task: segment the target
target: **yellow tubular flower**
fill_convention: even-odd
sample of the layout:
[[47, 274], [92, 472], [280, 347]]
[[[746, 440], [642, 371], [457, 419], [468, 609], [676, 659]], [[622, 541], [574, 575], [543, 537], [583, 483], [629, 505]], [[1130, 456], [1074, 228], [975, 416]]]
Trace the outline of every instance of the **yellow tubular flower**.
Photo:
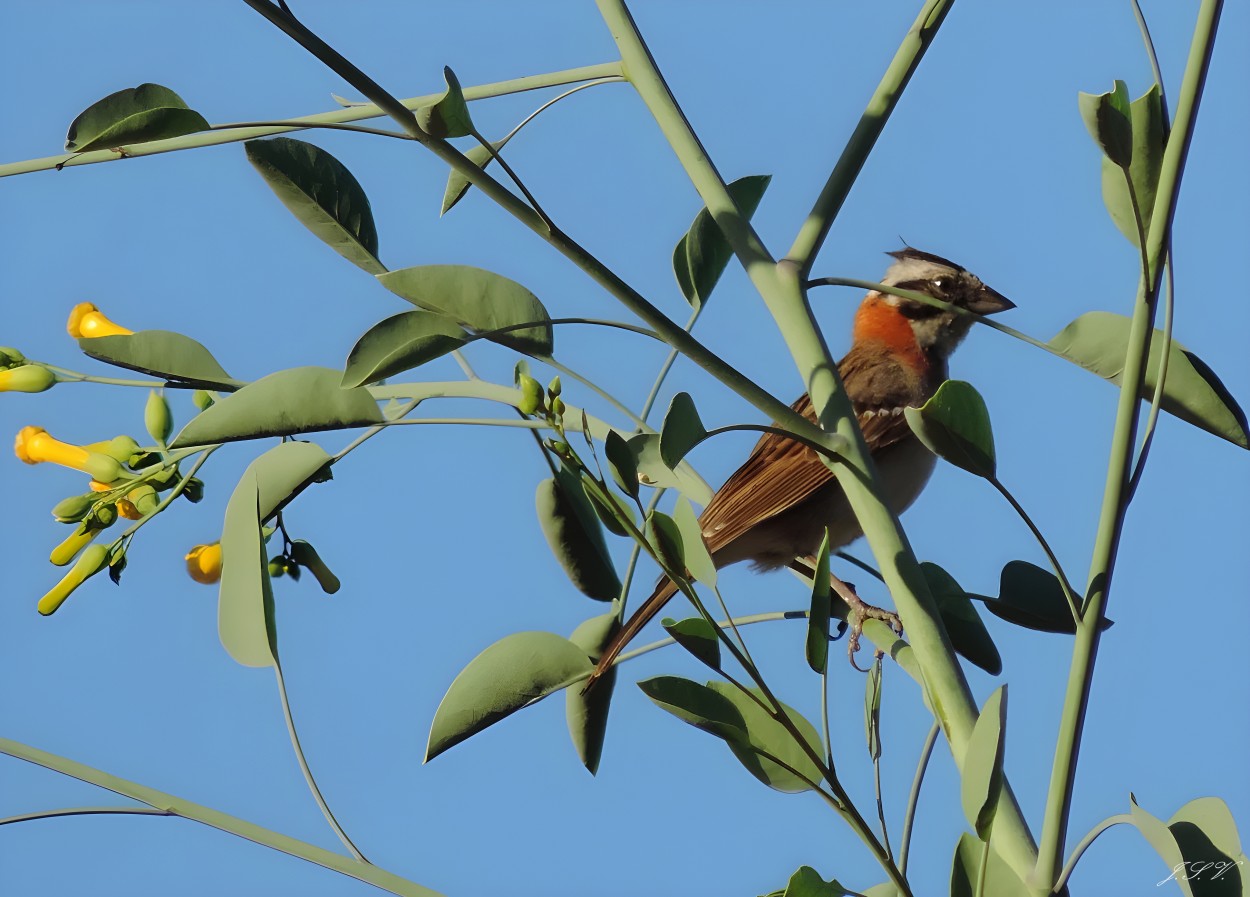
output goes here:
[[42, 428], [34, 426], [23, 427], [17, 435], [14, 448], [16, 456], [26, 464], [49, 462], [88, 473], [97, 481], [109, 484], [121, 475], [121, 465], [113, 458], [101, 453], [89, 451], [85, 448], [59, 441]]
[[97, 573], [107, 565], [108, 547], [101, 545], [92, 545], [83, 554], [77, 562], [55, 587], [40, 599], [38, 606], [39, 613], [46, 616], [54, 613], [72, 592], [86, 580]]
[[25, 364], [8, 369], [0, 371], [0, 392], [13, 392], [36, 393], [45, 391], [55, 385], [57, 381], [56, 375], [42, 365], [32, 364]]
[[133, 331], [115, 324], [92, 303], [84, 302], [75, 306], [71, 311], [67, 324], [67, 330], [70, 336], [76, 339], [83, 338], [92, 338], [116, 335], [131, 335]]
[[222, 556], [220, 541], [209, 544], [196, 545], [185, 557], [188, 573], [194, 581], [203, 584], [212, 584], [218, 582], [221, 576]]

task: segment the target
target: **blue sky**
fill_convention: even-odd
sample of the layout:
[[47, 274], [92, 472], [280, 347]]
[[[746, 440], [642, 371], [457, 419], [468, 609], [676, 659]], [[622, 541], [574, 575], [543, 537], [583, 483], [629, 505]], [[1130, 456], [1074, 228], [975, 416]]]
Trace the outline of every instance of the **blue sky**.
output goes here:
[[[774, 794], [747, 776], [721, 745], [659, 711], [627, 681], [664, 673], [703, 675], [685, 655], [658, 651], [624, 669], [600, 774], [588, 776], [568, 743], [560, 699], [545, 702], [421, 766], [428, 723], [451, 678], [480, 650], [511, 631], [568, 631], [603, 608], [573, 591], [550, 556], [533, 515], [533, 491], [544, 470], [526, 435], [514, 430], [408, 427], [372, 441], [287, 515], [344, 580], [341, 593], [326, 598], [309, 581], [276, 583], [281, 650], [296, 721], [313, 770], [339, 819], [374, 862], [444, 893], [767, 893], [803, 863], [861, 889], [883, 878], [844, 826], [813, 798]], [[1041, 12], [986, 0], [961, 0], [947, 20], [836, 223], [814, 273], [876, 279], [899, 240], [959, 260], [1019, 306], [1003, 321], [1045, 340], [1085, 310], [1126, 311], [1136, 286], [1136, 256], [1102, 210], [1098, 155], [1077, 114], [1076, 91], [1106, 91], [1118, 77], [1138, 96], [1151, 79], [1128, 2], [1056, 3]], [[46, 620], [33, 607], [58, 574], [44, 559], [65, 532], [45, 512], [83, 484], [74, 473], [0, 460], [8, 523], [1, 548], [7, 596], [0, 604], [0, 734], [335, 849], [292, 757], [270, 674], [231, 662], [216, 637], [216, 590], [191, 583], [181, 569], [186, 548], [217, 537], [227, 496], [258, 445], [236, 445], [213, 456], [204, 503], [179, 507], [143, 530], [120, 589], [98, 578]], [[92, 300], [129, 328], [181, 330], [205, 343], [235, 376], [251, 379], [296, 364], [340, 365], [360, 332], [406, 305], [303, 231], [249, 167], [238, 144], [3, 181], [2, 343], [78, 370], [110, 373], [77, 353], [63, 326], [73, 304]], [[1073, 840], [1136, 798], [1162, 819], [1197, 796], [1221, 795], [1244, 827], [1250, 815], [1247, 714], [1245, 512], [1250, 476], [1243, 451], [1166, 416], [1125, 532], [1085, 736], [1072, 819]], [[774, 175], [755, 222], [773, 252], [784, 252], [918, 4], [637, 3], [635, 14], [677, 96], [725, 177]], [[0, 46], [10, 124], [0, 131], [0, 163], [58, 153], [72, 117], [100, 96], [150, 80], [173, 88], [212, 122], [281, 118], [326, 110], [350, 89], [242, 4], [73, 3], [8, 5]], [[612, 84], [560, 104], [509, 146], [509, 158], [560, 225], [679, 321], [689, 312], [670, 273], [671, 250], [701, 203], [631, 89]], [[0, 881], [11, 894], [364, 894], [373, 888], [183, 820], [87, 816], [0, 827]], [[973, 333], [952, 366], [984, 394], [994, 420], [1002, 478], [1034, 516], [1074, 579], [1083, 581], [1097, 520], [1116, 393], [1099, 379], [988, 330]], [[445, 64], [467, 85], [613, 60], [615, 47], [589, 2], [412, 4], [306, 5], [306, 22], [399, 97], [437, 91]], [[1237, 271], [1250, 233], [1244, 94], [1250, 63], [1233, 40], [1250, 26], [1244, 5], [1227, 5], [1176, 217], [1177, 337], [1214, 368], [1243, 403], [1250, 402], [1249, 313]], [[369, 191], [387, 265], [471, 263], [523, 282], [557, 315], [627, 317], [607, 294], [476, 193], [440, 221], [445, 170], [411, 143], [324, 132], [303, 136], [337, 154]], [[993, 594], [1007, 560], [1045, 561], [1009, 508], [982, 481], [943, 465], [904, 523], [920, 558], [940, 562], [970, 591]], [[1025, 632], [989, 617], [1012, 689], [1006, 767], [1028, 818], [1039, 825], [1071, 648], [1066, 637]], [[777, 396], [803, 388], [775, 327], [738, 267], [730, 266], [697, 335]], [[0, 433], [35, 423], [72, 442], [141, 434], [144, 392], [65, 384], [42, 396], [0, 396]], [[573, 328], [557, 333], [557, 355], [636, 407], [646, 394], [664, 349], [631, 336]], [[962, 821], [949, 753], [939, 746], [922, 800], [912, 869], [924, 892], [941, 890]], [[883, 776], [894, 836], [929, 719], [909, 679], [886, 670]], [[1073, 877], [1074, 893], [1149, 893], [1167, 870], [1133, 829], [1105, 834]], [[0, 816], [122, 800], [16, 760], [0, 759]], [[753, 628], [747, 638], [784, 698], [815, 719], [819, 689], [802, 659], [803, 627], [782, 622]], [[873, 800], [861, 724], [862, 677], [837, 665], [831, 682], [835, 748], [864, 808]], [[730, 570], [721, 582], [735, 612], [804, 607], [807, 596], [791, 578]], [[1146, 3], [1170, 94], [1177, 92], [1196, 4]], [[692, 391], [709, 426], [759, 419], [756, 412], [691, 365], [679, 362], [663, 393]], [[856, 293], [823, 289], [812, 299], [834, 352], [844, 349]], [[739, 433], [701, 447], [691, 459], [713, 484], [730, 474], [753, 440]], [[525, 94], [473, 105], [474, 120], [489, 137], [502, 135], [541, 100]], [[480, 343], [469, 354], [483, 376], [507, 383], [515, 355]], [[447, 358], [415, 373], [431, 380], [460, 376]], [[478, 405], [449, 403], [433, 414], [483, 414]], [[972, 669], [978, 700], [1000, 682]], [[570, 399], [612, 416], [596, 399], [570, 386]], [[316, 436], [332, 452], [351, 434]], [[192, 413], [186, 397], [174, 396], [180, 422]]]

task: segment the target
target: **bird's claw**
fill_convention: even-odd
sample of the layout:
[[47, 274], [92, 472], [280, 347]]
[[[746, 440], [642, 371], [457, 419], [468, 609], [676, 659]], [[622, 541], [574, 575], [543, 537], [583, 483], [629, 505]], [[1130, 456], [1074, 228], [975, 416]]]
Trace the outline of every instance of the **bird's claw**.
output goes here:
[[852, 666], [860, 672], [868, 672], [856, 663], [855, 658], [860, 648], [860, 638], [865, 620], [874, 619], [883, 621], [897, 634], [901, 635], [903, 631], [901, 620], [896, 613], [864, 602], [850, 587], [846, 591], [838, 590], [839, 594], [849, 607], [847, 621], [849, 626], [848, 645], [848, 658]]

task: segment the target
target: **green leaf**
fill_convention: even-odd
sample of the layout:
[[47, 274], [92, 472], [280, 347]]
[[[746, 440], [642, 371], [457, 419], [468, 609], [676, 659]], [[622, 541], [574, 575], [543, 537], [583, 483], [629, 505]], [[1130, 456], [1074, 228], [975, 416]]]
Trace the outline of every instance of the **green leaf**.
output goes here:
[[631, 533], [624, 521], [636, 526], [636, 521], [630, 507], [611, 493], [606, 492], [606, 501], [611, 502], [611, 506], [605, 503], [605, 499], [599, 495], [598, 491], [589, 475], [583, 475], [582, 484], [585, 495], [600, 522], [609, 531], [618, 536], [629, 537]]
[[[471, 186], [469, 180], [457, 170], [453, 168], [449, 173], [446, 187], [440, 210], [440, 216], [445, 214], [459, 202], [467, 193]], [[464, 154], [468, 160], [483, 170], [493, 161], [494, 155], [484, 146], [480, 145], [467, 150]], [[490, 142], [496, 153], [503, 149], [513, 135], [509, 135], [506, 139]]]
[[1059, 580], [1049, 571], [1025, 561], [1011, 561], [1001, 571], [999, 596], [997, 600], [986, 600], [985, 605], [990, 612], [1007, 621], [1036, 631], [1075, 634], [1075, 624]]
[[602, 601], [611, 601], [619, 597], [622, 585], [616, 574], [596, 515], [582, 489], [579, 476], [562, 468], [555, 478], [546, 479], [539, 484], [536, 494], [536, 506], [540, 524], [549, 546], [575, 587], [590, 598]]
[[[950, 891], [951, 897], [982, 897], [977, 888], [982, 860], [985, 855], [985, 844], [968, 833], [961, 833], [953, 859]], [[983, 894], [987, 897], [1029, 897], [1036, 892], [1026, 887], [1014, 871], [992, 847], [988, 853], [988, 866]], [[879, 896], [887, 897], [888, 891]]]
[[301, 367], [276, 372], [249, 384], [206, 410], [191, 420], [171, 443], [171, 449], [240, 440], [375, 425], [384, 419], [375, 401], [366, 388], [343, 389], [340, 385], [341, 371], [320, 367]]
[[69, 127], [65, 145], [67, 151], [77, 153], [99, 149], [115, 149], [124, 146], [177, 137], [209, 129], [209, 124], [202, 115], [190, 109], [174, 91], [157, 84], [146, 83], [134, 88], [124, 89], [97, 101], [77, 116]]
[[378, 236], [369, 201], [361, 185], [345, 165], [328, 152], [312, 144], [286, 137], [274, 137], [269, 139], [246, 141], [244, 145], [248, 160], [287, 209], [316, 236], [349, 261], [371, 274], [382, 274], [388, 269], [378, 260]]
[[438, 313], [426, 311], [411, 311], [392, 316], [371, 327], [356, 343], [349, 354], [342, 378], [342, 387], [349, 388], [369, 384], [411, 369], [456, 350], [468, 339], [468, 334], [450, 318]]
[[259, 491], [259, 513], [262, 521], [267, 520], [312, 484], [329, 481], [332, 477], [329, 465], [332, 460], [325, 450], [313, 443], [301, 441], [287, 441], [276, 446], [261, 455], [252, 462], [251, 467], [257, 478]]
[[961, 772], [961, 800], [965, 815], [981, 841], [989, 841], [1003, 781], [1003, 766], [1005, 739], [1006, 684], [994, 691], [983, 706], [968, 742]]
[[812, 670], [819, 674], [824, 674], [827, 668], [830, 619], [832, 608], [829, 551], [829, 533], [826, 527], [818, 552], [812, 583], [812, 591], [806, 638], [805, 651], [807, 661]]
[[414, 113], [420, 128], [435, 138], [453, 138], [466, 136], [474, 132], [467, 104], [456, 76], [450, 67], [444, 67], [444, 73], [447, 89], [434, 104], [418, 108]]
[[639, 492], [638, 472], [637, 461], [625, 438], [614, 429], [607, 433], [604, 442], [604, 449], [610, 472], [613, 480], [621, 491], [633, 498], [637, 499]]
[[1079, 92], [1078, 103], [1081, 116], [1088, 130], [1107, 158], [1122, 169], [1128, 168], [1133, 158], [1133, 131], [1131, 119], [1131, 107], [1126, 82], [1115, 80], [1113, 91], [1096, 95]]
[[825, 882], [812, 867], [804, 865], [799, 868], [791, 877], [781, 897], [843, 897], [854, 892], [849, 891], [835, 879]]
[[882, 751], [880, 735], [880, 712], [882, 693], [882, 665], [879, 658], [869, 669], [865, 685], [864, 717], [866, 738], [870, 759], [876, 760], [880, 758]]
[[[645, 694], [662, 708], [688, 723], [725, 741], [740, 762], [763, 783], [783, 792], [795, 793], [812, 789], [807, 780], [820, 782], [819, 770], [786, 729], [766, 713], [754, 700], [727, 683], [712, 682], [702, 685], [680, 677], [662, 676], [638, 683]], [[820, 740], [815, 728], [792, 708], [782, 705], [807, 743], [819, 754]], [[761, 754], [770, 754], [798, 771], [803, 777], [796, 775]], [[759, 692], [753, 689], [752, 693], [764, 700]]]
[[[1197, 356], [1174, 339], [1170, 348], [1167, 376], [1162, 403], [1162, 409], [1185, 421], [1244, 448], [1250, 448], [1250, 437], [1245, 413], [1215, 373]], [[1051, 340], [1049, 345], [1080, 366], [1116, 384], [1120, 384], [1131, 321], [1128, 317], [1106, 312], [1090, 312], [1079, 317]], [[1153, 333], [1142, 398], [1147, 401], [1153, 397], [1161, 357], [1162, 333], [1157, 328]]]
[[317, 580], [319, 585], [326, 594], [334, 594], [338, 592], [341, 586], [340, 580], [328, 567], [311, 544], [304, 540], [294, 540], [291, 544], [291, 559], [301, 567], [310, 571]]
[[530, 631], [510, 635], [491, 645], [471, 661], [454, 680], [437, 708], [431, 727], [425, 758], [426, 762], [527, 705], [586, 677], [593, 668], [584, 648], [558, 635], [546, 632]]
[[673, 519], [677, 526], [680, 536], [687, 569], [694, 579], [710, 588], [716, 588], [717, 572], [715, 564], [703, 539], [701, 526], [690, 502], [685, 496], [680, 496], [674, 506]]
[[[734, 704], [746, 724], [747, 742], [745, 746], [729, 742], [730, 749], [744, 766], [763, 783], [781, 792], [796, 793], [812, 789], [808, 782], [821, 782], [821, 773], [809, 755], [799, 746], [786, 728], [766, 713], [758, 703], [728, 683], [709, 682], [707, 686]], [[815, 727], [792, 707], [782, 704], [783, 709], [793, 721], [800, 734], [816, 756], [820, 755], [821, 741]], [[751, 693], [767, 704], [767, 699], [758, 689], [751, 688]], [[786, 765], [782, 766], [764, 755], [770, 755]], [[797, 775], [784, 766], [797, 770]]]
[[[698, 309], [706, 302], [732, 257], [732, 251], [721, 230], [705, 207], [696, 216], [690, 228], [677, 244], [673, 258], [674, 271], [683, 294], [693, 308]], [[748, 221], [756, 210], [771, 180], [769, 175], [755, 175], [741, 178], [728, 185], [728, 191]]]
[[1168, 822], [1167, 826], [1188, 866], [1191, 887], [1196, 897], [1242, 897], [1245, 892], [1247, 857], [1243, 851], [1235, 823], [1227, 805], [1219, 798], [1207, 797], [1194, 800], [1181, 807]]
[[683, 463], [675, 470], [670, 469], [661, 459], [659, 450], [660, 438], [655, 434], [636, 434], [626, 440], [636, 460], [636, 468], [646, 484], [657, 487], [675, 489], [700, 504], [706, 504], [712, 496], [712, 490], [696, 476], [688, 464]]
[[947, 380], [921, 408], [905, 408], [906, 419], [913, 432], [931, 451], [951, 463], [976, 475], [992, 479], [996, 472], [996, 461], [992, 431], [988, 411], [983, 400], [974, 387], [964, 381]]
[[702, 617], [692, 617], [678, 621], [666, 617], [660, 622], [663, 627], [676, 642], [702, 663], [715, 670], [719, 670], [721, 661], [719, 637], [714, 626]]
[[1169, 870], [1176, 870], [1175, 879], [1185, 897], [1194, 897], [1193, 883], [1185, 866], [1185, 858], [1181, 851], [1174, 835], [1167, 825], [1139, 806], [1134, 795], [1130, 794], [1130, 814], [1135, 825], [1151, 846], [1162, 859]]
[[516, 282], [483, 269], [459, 265], [430, 265], [406, 268], [379, 275], [379, 281], [389, 290], [421, 308], [441, 313], [478, 332], [485, 333], [509, 326], [530, 323], [536, 325], [489, 337], [493, 341], [527, 354], [546, 358], [552, 351], [553, 335], [547, 311], [535, 295]]
[[[1143, 231], [1148, 234], [1166, 140], [1160, 91], [1157, 83], [1130, 105], [1133, 143], [1132, 158], [1129, 171], [1143, 221]], [[1139, 245], [1139, 234], [1123, 169], [1104, 156], [1102, 167], [1102, 193], [1104, 202], [1114, 223], [1133, 245]]]
[[207, 349], [197, 341], [178, 333], [148, 329], [131, 334], [78, 339], [80, 350], [88, 356], [122, 368], [161, 377], [182, 386], [230, 391], [242, 386], [243, 382], [230, 377]]
[[[570, 736], [583, 764], [592, 775], [596, 774], [601, 758], [610, 706], [617, 676], [617, 667], [611, 666], [600, 678], [596, 687], [584, 695], [579, 688], [566, 689], [566, 720]], [[607, 613], [584, 621], [572, 633], [569, 640], [584, 650], [591, 662], [597, 662], [607, 645], [620, 627], [620, 616], [615, 608]]]
[[255, 667], [277, 666], [277, 653], [273, 601], [259, 507], [259, 487], [256, 471], [250, 466], [239, 481], [227, 505], [221, 540], [223, 564], [219, 589], [218, 626], [221, 642], [233, 659], [244, 666]]
[[686, 571], [685, 551], [680, 529], [672, 518], [657, 510], [652, 510], [646, 518], [648, 541], [656, 552], [666, 569], [680, 575]]
[[[1001, 657], [989, 633], [970, 599], [953, 577], [937, 564], [924, 562], [921, 567], [953, 646], [959, 654], [991, 675], [999, 675], [1002, 671]], [[1071, 624], [1071, 615], [1061, 594], [1062, 608], [1067, 619]]]
[[679, 392], [673, 398], [664, 418], [659, 437], [659, 452], [661, 460], [668, 468], [673, 469], [679, 464], [688, 452], [708, 435], [701, 421], [692, 399], [686, 392]]

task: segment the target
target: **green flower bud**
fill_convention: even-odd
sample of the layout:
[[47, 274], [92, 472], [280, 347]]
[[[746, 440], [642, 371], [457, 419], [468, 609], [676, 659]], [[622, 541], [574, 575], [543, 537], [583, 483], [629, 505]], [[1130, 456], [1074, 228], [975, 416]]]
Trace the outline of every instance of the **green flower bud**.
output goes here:
[[66, 566], [88, 545], [94, 540], [99, 530], [84, 524], [80, 524], [73, 533], [60, 543], [51, 553], [49, 557], [50, 563], [56, 566]]
[[341, 583], [337, 576], [327, 567], [311, 544], [303, 540], [294, 540], [291, 546], [291, 560], [310, 571], [317, 580], [323, 591], [327, 594], [334, 594], [339, 590]]
[[517, 407], [520, 412], [526, 415], [533, 415], [543, 407], [543, 394], [541, 385], [533, 377], [523, 374], [519, 378], [518, 385], [522, 395]]
[[97, 530], [108, 528], [116, 522], [119, 513], [114, 504], [97, 504], [84, 520], [92, 529]]
[[160, 502], [155, 489], [150, 484], [142, 484], [129, 491], [126, 495], [126, 499], [132, 504], [141, 516], [146, 516], [155, 511]]
[[97, 573], [107, 565], [108, 555], [108, 547], [101, 545], [91, 545], [83, 553], [77, 562], [54, 588], [41, 598], [37, 605], [39, 613], [46, 616], [55, 612], [71, 593], [89, 578]]
[[63, 523], [79, 522], [87, 515], [97, 498], [93, 492], [87, 494], [72, 496], [62, 500], [52, 510], [52, 514], [57, 521]]
[[107, 454], [93, 451], [88, 453], [87, 458], [83, 465], [83, 470], [91, 475], [95, 481], [105, 484], [111, 484], [121, 476], [121, 466], [115, 458]]
[[187, 481], [181, 494], [192, 503], [197, 503], [202, 500], [204, 493], [204, 483], [197, 478], [191, 477]]
[[[92, 444], [88, 449], [106, 455], [123, 464], [129, 463], [134, 456], [143, 454], [140, 446], [133, 438], [127, 435], [120, 435], [105, 442]], [[109, 480], [102, 480], [98, 477], [94, 477], [101, 482], [112, 482]]]
[[561, 393], [561, 383], [560, 378], [557, 374], [549, 384], [547, 389], [548, 395], [552, 398], [558, 397]]
[[56, 375], [44, 366], [35, 364], [21, 364], [5, 370], [0, 370], [0, 392], [40, 393], [49, 389], [58, 382]]
[[200, 411], [204, 411], [215, 403], [215, 399], [210, 392], [203, 390], [194, 390], [192, 397], [193, 403]]
[[279, 578], [285, 575], [285, 566], [280, 558], [274, 558], [268, 562], [268, 573], [271, 578]]
[[557, 396], [551, 400], [551, 412], [553, 417], [558, 418], [562, 418], [566, 410], [566, 406], [562, 399]]
[[23, 353], [16, 349], [11, 347], [0, 347], [0, 366], [9, 367], [20, 365], [25, 363], [26, 359]]
[[173, 429], [173, 418], [169, 405], [162, 392], [158, 390], [152, 390], [149, 394], [145, 408], [144, 418], [147, 431], [152, 438], [160, 445], [165, 445]]

